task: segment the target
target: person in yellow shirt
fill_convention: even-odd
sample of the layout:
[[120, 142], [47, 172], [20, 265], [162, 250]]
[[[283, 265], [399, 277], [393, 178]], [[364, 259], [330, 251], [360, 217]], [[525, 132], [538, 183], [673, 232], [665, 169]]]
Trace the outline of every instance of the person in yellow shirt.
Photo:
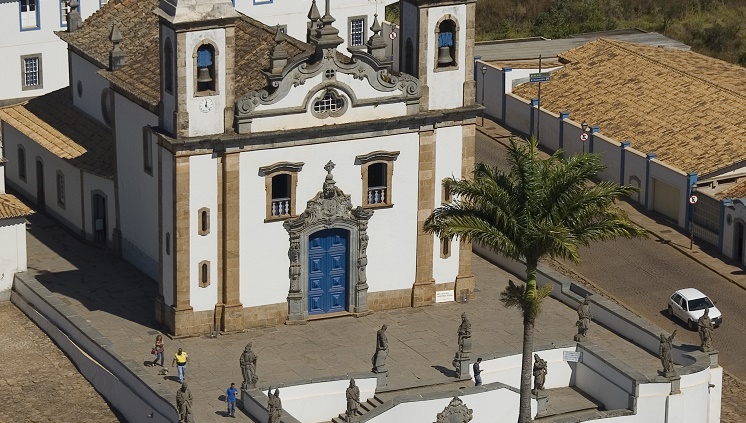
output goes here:
[[177, 364], [177, 370], [179, 383], [183, 383], [185, 376], [185, 367], [188, 361], [188, 356], [186, 352], [181, 348], [179, 348], [177, 353], [176, 353], [172, 362], [172, 367]]

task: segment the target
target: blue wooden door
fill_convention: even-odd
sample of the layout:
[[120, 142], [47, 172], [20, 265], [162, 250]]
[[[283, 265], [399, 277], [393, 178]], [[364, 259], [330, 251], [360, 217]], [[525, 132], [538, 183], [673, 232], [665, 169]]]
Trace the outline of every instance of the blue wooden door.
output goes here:
[[315, 233], [309, 236], [309, 267], [308, 308], [309, 314], [319, 314], [344, 311], [347, 305], [347, 271], [348, 253], [347, 249], [349, 232], [341, 229], [327, 229]]

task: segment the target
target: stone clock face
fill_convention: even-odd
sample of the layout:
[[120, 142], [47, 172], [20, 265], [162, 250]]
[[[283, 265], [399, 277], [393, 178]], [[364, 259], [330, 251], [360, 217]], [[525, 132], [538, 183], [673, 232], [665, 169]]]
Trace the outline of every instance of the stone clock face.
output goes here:
[[204, 98], [199, 101], [199, 109], [202, 113], [206, 113], [210, 112], [213, 108], [214, 104], [212, 100], [208, 98]]

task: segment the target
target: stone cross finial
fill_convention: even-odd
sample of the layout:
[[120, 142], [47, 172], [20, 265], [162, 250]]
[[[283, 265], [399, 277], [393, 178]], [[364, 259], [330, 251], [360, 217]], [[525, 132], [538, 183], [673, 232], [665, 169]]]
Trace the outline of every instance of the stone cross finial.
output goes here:
[[125, 56], [119, 45], [123, 38], [121, 32], [120, 32], [116, 23], [114, 23], [110, 35], [110, 39], [113, 44], [112, 50], [110, 51], [109, 60], [109, 70], [115, 70], [119, 69], [124, 66], [125, 62]]
[[330, 160], [324, 167], [324, 168], [328, 173], [330, 175], [332, 174], [332, 170], [334, 169], [336, 165]]
[[67, 28], [68, 32], [72, 32], [79, 28], [82, 24], [82, 19], [78, 10], [79, 6], [79, 0], [70, 0], [69, 5], [70, 9], [67, 15]]

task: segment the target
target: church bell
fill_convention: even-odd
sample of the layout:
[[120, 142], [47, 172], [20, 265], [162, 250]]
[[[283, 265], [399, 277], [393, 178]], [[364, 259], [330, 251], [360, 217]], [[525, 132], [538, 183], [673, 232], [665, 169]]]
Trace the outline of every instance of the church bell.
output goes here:
[[438, 66], [447, 66], [452, 64], [454, 60], [451, 54], [451, 50], [449, 46], [441, 46], [438, 50]]
[[202, 67], [198, 69], [197, 83], [207, 83], [212, 82], [212, 79], [210, 75], [209, 70], [207, 67]]

